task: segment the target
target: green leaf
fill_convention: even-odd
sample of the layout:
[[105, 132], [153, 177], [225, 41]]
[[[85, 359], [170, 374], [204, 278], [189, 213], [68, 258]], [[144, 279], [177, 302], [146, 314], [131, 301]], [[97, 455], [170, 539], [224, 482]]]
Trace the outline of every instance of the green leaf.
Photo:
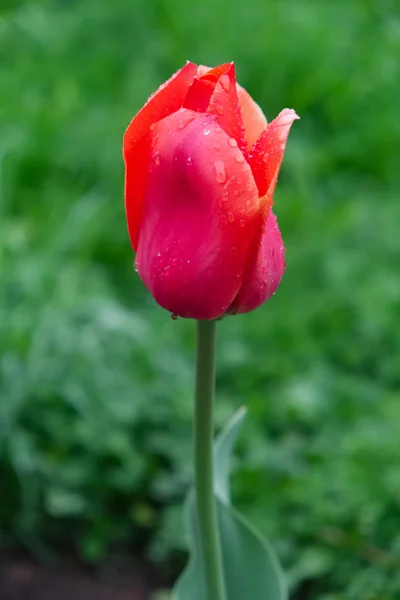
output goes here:
[[[287, 600], [286, 586], [280, 566], [271, 547], [251, 525], [230, 505], [229, 474], [229, 466], [234, 444], [246, 414], [246, 409], [242, 408], [233, 416], [215, 444], [215, 464], [214, 489], [217, 505], [217, 514], [222, 550], [225, 581], [228, 600]], [[199, 551], [199, 540], [194, 493], [192, 489], [187, 497], [186, 514], [188, 523], [190, 556], [189, 563], [175, 585], [172, 595], [173, 600], [207, 600], [205, 592], [202, 560]]]

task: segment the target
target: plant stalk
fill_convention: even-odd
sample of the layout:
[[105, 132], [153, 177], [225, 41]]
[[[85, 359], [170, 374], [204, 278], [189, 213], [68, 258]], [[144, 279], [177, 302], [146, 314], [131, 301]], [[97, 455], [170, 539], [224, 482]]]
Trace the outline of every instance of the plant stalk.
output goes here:
[[216, 321], [197, 321], [196, 360], [194, 436], [195, 452], [195, 492], [202, 562], [204, 567], [206, 595], [207, 600], [226, 600], [222, 560], [216, 509], [216, 503], [213, 491], [213, 412], [215, 381]]

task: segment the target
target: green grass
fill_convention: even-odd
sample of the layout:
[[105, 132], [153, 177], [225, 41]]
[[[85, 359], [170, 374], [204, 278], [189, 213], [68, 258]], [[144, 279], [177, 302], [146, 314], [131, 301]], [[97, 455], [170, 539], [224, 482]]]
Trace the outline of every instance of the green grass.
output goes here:
[[125, 127], [150, 93], [187, 59], [210, 65], [235, 59], [239, 78], [271, 119], [285, 106], [294, 107], [302, 119], [293, 126], [274, 203], [287, 249], [287, 271], [278, 293], [263, 308], [247, 316], [226, 319], [219, 326], [217, 425], [221, 426], [240, 404], [246, 403], [251, 411], [240, 442], [233, 480], [236, 504], [271, 538], [290, 577], [294, 598], [313, 600], [394, 600], [400, 596], [399, 470], [400, 374], [399, 227], [400, 151], [400, 19], [396, 2], [295, 0], [242, 2], [165, 0], [5, 1], [0, 8], [0, 445], [3, 495], [0, 500], [0, 525], [2, 546], [26, 547], [44, 560], [67, 547], [89, 561], [99, 561], [112, 552], [133, 549], [163, 564], [182, 557], [185, 545], [181, 523], [181, 502], [191, 478], [191, 437], [194, 324], [180, 320], [175, 322], [154, 303], [135, 273], [124, 220], [121, 140]]

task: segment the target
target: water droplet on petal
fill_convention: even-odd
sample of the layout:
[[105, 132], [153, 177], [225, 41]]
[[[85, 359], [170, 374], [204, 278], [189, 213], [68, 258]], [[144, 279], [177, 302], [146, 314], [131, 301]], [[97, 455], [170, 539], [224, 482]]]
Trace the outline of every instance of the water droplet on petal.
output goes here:
[[204, 133], [205, 137], [206, 136], [210, 134], [210, 130], [209, 129], [205, 129], [203, 133]]
[[214, 167], [215, 175], [217, 183], [224, 183], [226, 180], [226, 174], [225, 165], [223, 161], [222, 160], [218, 160], [214, 162]]
[[[252, 183], [248, 183], [250, 184], [247, 184], [247, 190], [249, 191], [253, 191], [254, 187]], [[249, 199], [246, 203], [246, 205], [250, 205], [250, 201]]]
[[232, 148], [237, 147], [237, 141], [233, 138], [229, 138], [228, 143]]
[[241, 154], [236, 154], [234, 158], [237, 163], [244, 163], [245, 160], [243, 154], [239, 153]]
[[153, 156], [153, 160], [156, 166], [159, 166], [160, 164], [160, 154], [159, 152], [155, 152]]
[[215, 129], [215, 133], [217, 133], [217, 134], [222, 132], [222, 129], [220, 127], [216, 127]]
[[174, 313], [171, 313], [171, 318], [172, 320], [176, 320], [178, 319], [178, 315]]
[[228, 75], [227, 74], [223, 74], [219, 79], [219, 81], [222, 87], [225, 91], [229, 93], [230, 91], [230, 80]]
[[236, 183], [240, 185], [242, 182], [242, 180], [239, 176], [236, 181], [238, 182]]
[[262, 161], [263, 159], [263, 163], [264, 162], [266, 163], [269, 159], [269, 153], [266, 153], [263, 157]]
[[189, 113], [179, 119], [177, 123], [177, 126], [178, 130], [182, 130], [183, 129], [190, 123], [195, 119], [195, 115], [191, 113]]
[[178, 112], [181, 114], [184, 114], [186, 111], [186, 109], [182, 107], [183, 108], [180, 108]]
[[153, 136], [151, 140], [151, 146], [153, 150], [157, 144], [158, 140], [158, 136]]
[[233, 221], [234, 223], [234, 214], [231, 212], [229, 212], [228, 215], [228, 221], [232, 223]]
[[138, 267], [136, 263], [134, 263], [133, 268], [136, 273], [138, 272]]
[[190, 157], [188, 157], [186, 162], [188, 166], [192, 165], [192, 158]]
[[240, 222], [239, 220], [240, 227], [244, 227], [245, 226], [245, 222], [244, 219], [240, 219]]
[[224, 111], [223, 107], [219, 105], [215, 105], [215, 109], [216, 111], [219, 115], [223, 115]]

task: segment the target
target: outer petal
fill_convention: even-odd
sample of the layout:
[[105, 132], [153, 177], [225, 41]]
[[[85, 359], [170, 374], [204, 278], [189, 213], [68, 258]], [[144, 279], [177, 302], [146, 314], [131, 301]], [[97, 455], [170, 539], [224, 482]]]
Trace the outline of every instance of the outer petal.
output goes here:
[[237, 83], [237, 92], [244, 125], [246, 142], [249, 150], [250, 150], [267, 127], [267, 122], [266, 118], [258, 104], [254, 101], [248, 92]]
[[189, 62], [174, 75], [153, 94], [145, 105], [133, 119], [125, 132], [123, 146], [123, 152], [125, 163], [125, 203], [129, 233], [133, 249], [137, 249], [140, 222], [148, 169], [148, 162], [151, 149], [151, 142], [150, 129], [151, 125], [178, 110], [182, 105], [185, 95], [197, 72], [197, 66]]
[[242, 286], [237, 296], [228, 311], [228, 313], [245, 313], [253, 310], [262, 304], [272, 296], [276, 291], [282, 278], [285, 268], [285, 261], [284, 256], [285, 250], [275, 215], [270, 209], [261, 243], [259, 247], [257, 255], [251, 267], [246, 273]]
[[153, 151], [152, 167], [149, 176], [136, 261], [139, 274], [158, 303], [168, 310], [180, 316], [201, 319], [212, 319], [221, 316], [229, 307], [239, 290], [251, 249], [260, 226], [260, 214], [258, 193], [250, 168], [239, 149], [230, 145], [228, 135], [219, 127], [215, 116], [182, 109], [157, 124], [154, 129], [157, 141]]
[[288, 135], [293, 121], [299, 118], [293, 109], [284, 109], [267, 127], [251, 150], [249, 161], [261, 197], [265, 196], [268, 192], [269, 200], [272, 201], [272, 197], [278, 176], [285, 148]]

